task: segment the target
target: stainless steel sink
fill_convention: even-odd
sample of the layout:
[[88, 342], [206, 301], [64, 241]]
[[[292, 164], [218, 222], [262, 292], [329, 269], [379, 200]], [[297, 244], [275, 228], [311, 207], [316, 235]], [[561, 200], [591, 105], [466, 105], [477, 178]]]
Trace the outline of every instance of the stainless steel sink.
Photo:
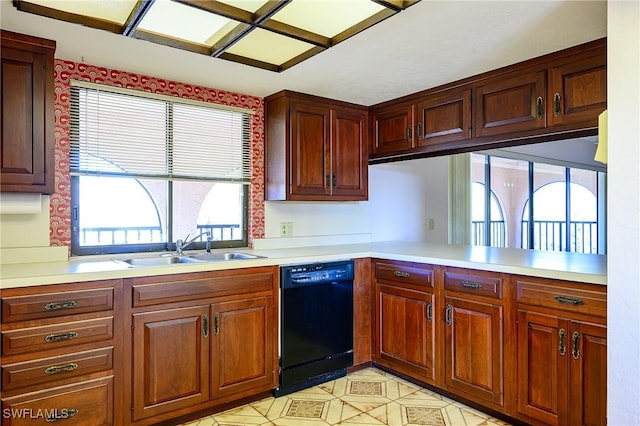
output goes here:
[[157, 257], [143, 258], [119, 259], [113, 259], [117, 262], [124, 263], [130, 266], [135, 267], [147, 267], [162, 266], [176, 264], [201, 263], [204, 261], [185, 256], [161, 256]]
[[229, 252], [225, 253], [206, 253], [194, 255], [187, 256], [198, 261], [213, 262], [219, 261], [238, 260], [242, 260], [264, 258], [264, 256], [260, 256], [252, 254], [239, 252]]
[[239, 260], [263, 258], [262, 256], [239, 252], [229, 252], [225, 253], [209, 253], [175, 256], [168, 256], [148, 257], [124, 259], [113, 259], [114, 261], [125, 264], [131, 267], [150, 267], [163, 266], [175, 264], [183, 264]]

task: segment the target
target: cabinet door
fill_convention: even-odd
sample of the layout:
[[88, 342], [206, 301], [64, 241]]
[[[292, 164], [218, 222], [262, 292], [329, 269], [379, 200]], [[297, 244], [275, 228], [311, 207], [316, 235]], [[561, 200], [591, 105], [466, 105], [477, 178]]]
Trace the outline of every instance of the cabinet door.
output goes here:
[[331, 178], [329, 165], [330, 161], [330, 110], [325, 107], [294, 103], [291, 107], [291, 142], [290, 194], [294, 196], [299, 195], [304, 197], [298, 198], [303, 200], [305, 195], [330, 195]]
[[364, 112], [345, 109], [334, 109], [332, 113], [332, 143], [331, 147], [332, 169], [332, 185], [331, 192], [334, 197], [346, 196], [351, 200], [359, 198], [365, 200], [367, 196], [367, 173], [368, 169], [367, 156], [367, 116]]
[[0, 160], [1, 192], [31, 192], [50, 193], [54, 191], [53, 173], [53, 72], [52, 68], [53, 52], [49, 59], [45, 54], [14, 49], [5, 45], [3, 40], [1, 67], [1, 99], [0, 114], [2, 118], [0, 147], [1, 151]]
[[[569, 425], [605, 425], [607, 421], [606, 415], [607, 363], [607, 350], [606, 327], [593, 324], [571, 322], [570, 371], [570, 393], [569, 397], [570, 417]], [[567, 348], [567, 356], [569, 356], [569, 348]]]
[[376, 353], [381, 363], [427, 382], [433, 383], [435, 379], [435, 343], [435, 324], [433, 320], [434, 304], [434, 298], [432, 293], [415, 291], [402, 288], [383, 285], [377, 285], [376, 292]]
[[502, 306], [482, 302], [446, 297], [445, 320], [445, 382], [448, 389], [453, 392], [460, 392], [469, 397], [481, 401], [486, 401], [499, 405], [503, 405], [502, 360], [503, 333], [502, 322]]
[[133, 315], [133, 419], [136, 420], [190, 406], [209, 400], [209, 329], [208, 325], [209, 305], [142, 313]]
[[390, 154], [415, 148], [414, 128], [414, 105], [404, 105], [383, 108], [372, 113], [372, 125], [373, 129], [372, 152], [373, 155], [382, 154]]
[[603, 48], [600, 54], [559, 66], [550, 69], [549, 80], [548, 107], [549, 125], [569, 124], [585, 122], [590, 122], [597, 126], [598, 115], [606, 108], [607, 91], [606, 52]]
[[466, 140], [471, 139], [471, 90], [467, 90], [460, 92], [456, 92], [448, 94], [440, 94], [436, 96], [431, 96], [418, 104], [417, 109], [417, 123], [416, 128], [418, 146], [426, 146], [455, 141]]
[[273, 298], [269, 296], [220, 303], [212, 305], [213, 319], [212, 352], [212, 382], [213, 396], [217, 397], [239, 393], [246, 390], [268, 390], [277, 386], [277, 378], [275, 374], [274, 347], [274, 334], [277, 328], [274, 322], [273, 303]]
[[567, 358], [570, 354], [568, 321], [561, 321], [558, 317], [522, 310], [518, 310], [518, 412], [550, 425], [566, 424], [567, 416]]
[[491, 136], [533, 130], [546, 127], [546, 123], [544, 110], [545, 82], [545, 71], [540, 72], [503, 76], [491, 79], [474, 89], [475, 119], [475, 137]]

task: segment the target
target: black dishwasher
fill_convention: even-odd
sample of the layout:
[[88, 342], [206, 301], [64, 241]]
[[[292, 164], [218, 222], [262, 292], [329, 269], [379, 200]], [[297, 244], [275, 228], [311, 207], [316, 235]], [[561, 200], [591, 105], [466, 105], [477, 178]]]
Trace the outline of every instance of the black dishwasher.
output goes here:
[[353, 286], [354, 270], [353, 261], [339, 261], [333, 262], [281, 267], [280, 362], [280, 376], [279, 387], [273, 392], [277, 396], [283, 395], [346, 375], [346, 368], [353, 365]]

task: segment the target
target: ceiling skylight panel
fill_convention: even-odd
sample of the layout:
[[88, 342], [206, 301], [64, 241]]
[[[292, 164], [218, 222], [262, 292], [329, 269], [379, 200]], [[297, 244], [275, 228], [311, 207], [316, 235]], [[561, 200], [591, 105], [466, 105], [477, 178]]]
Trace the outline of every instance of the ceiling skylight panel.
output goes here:
[[291, 38], [286, 37], [263, 29], [255, 29], [228, 49], [227, 52], [236, 55], [276, 65], [281, 65], [315, 47], [314, 45]]
[[77, 0], [30, 0], [30, 3], [70, 13], [91, 17], [121, 24], [124, 24], [137, 2], [136, 0], [85, 0], [81, 1]]
[[385, 7], [370, 0], [292, 0], [289, 4], [274, 15], [272, 19], [280, 22], [331, 38], [356, 25], [379, 12], [385, 10]]
[[145, 16], [138, 28], [144, 31], [165, 35], [174, 38], [211, 46], [235, 26], [233, 21], [227, 18], [178, 3], [167, 1], [156, 1]]

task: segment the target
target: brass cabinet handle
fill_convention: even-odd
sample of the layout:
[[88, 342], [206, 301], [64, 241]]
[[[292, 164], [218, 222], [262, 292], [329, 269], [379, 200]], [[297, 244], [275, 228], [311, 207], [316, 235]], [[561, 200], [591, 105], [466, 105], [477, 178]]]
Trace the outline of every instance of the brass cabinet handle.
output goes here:
[[400, 278], [406, 278], [410, 277], [410, 273], [409, 273], [405, 271], [400, 271], [396, 270], [395, 272], [394, 270], [394, 276]]
[[572, 335], [573, 344], [572, 353], [574, 359], [579, 359], [580, 353], [579, 347], [580, 341], [580, 335], [578, 331], [575, 331]]
[[566, 333], [565, 329], [561, 328], [559, 331], [559, 351], [560, 355], [564, 356], [566, 353]]
[[423, 123], [419, 122], [417, 124], [417, 137], [419, 140], [423, 138], [422, 129], [422, 124]]
[[214, 335], [219, 335], [219, 315], [217, 312], [214, 316]]
[[540, 95], [537, 99], [536, 103], [537, 105], [537, 117], [538, 119], [542, 119], [544, 115], [543, 106], [543, 97], [541, 96]]
[[466, 281], [462, 281], [461, 283], [460, 281], [460, 286], [471, 289], [479, 289], [483, 286], [481, 284], [473, 282]]
[[560, 116], [561, 114], [561, 96], [557, 91], [554, 96], [554, 112], [555, 116]]
[[70, 340], [75, 338], [78, 337], [79, 333], [77, 332], [67, 332], [69, 333], [57, 334], [48, 335], [43, 339], [48, 343], [50, 343], [65, 340]]
[[208, 315], [204, 315], [203, 322], [203, 333], [204, 337], [208, 337], [209, 335], [209, 320]]
[[79, 410], [74, 408], [67, 409], [53, 410], [52, 409], [53, 413], [48, 416], [45, 420], [48, 424], [59, 420], [65, 420], [70, 418], [78, 414]]
[[328, 187], [326, 188], [331, 187], [331, 175], [327, 174], [326, 177], [326, 185], [324, 186]]
[[445, 314], [445, 320], [446, 324], [450, 326], [452, 323], [452, 309], [453, 311], [452, 305], [448, 304], [446, 307]]
[[412, 129], [410, 125], [408, 125], [406, 131], [406, 139], [407, 141], [411, 141], [412, 137]]
[[332, 187], [335, 188], [336, 188], [337, 184], [336, 174], [332, 174]]
[[73, 363], [68, 363], [63, 365], [55, 366], [51, 366], [45, 369], [45, 374], [50, 375], [56, 374], [64, 372], [68, 372], [76, 370], [78, 368], [78, 364], [71, 362]]
[[47, 311], [54, 311], [64, 309], [69, 309], [74, 308], [78, 306], [78, 302], [73, 300], [69, 300], [71, 301], [57, 302], [52, 302], [48, 303], [44, 306], [44, 310]]
[[582, 299], [563, 296], [558, 295], [554, 297], [554, 300], [562, 304], [568, 304], [576, 306], [580, 306], [584, 304], [584, 302]]
[[426, 313], [427, 319], [430, 323], [431, 322], [433, 318], [433, 306], [432, 302], [428, 302], [426, 309]]

